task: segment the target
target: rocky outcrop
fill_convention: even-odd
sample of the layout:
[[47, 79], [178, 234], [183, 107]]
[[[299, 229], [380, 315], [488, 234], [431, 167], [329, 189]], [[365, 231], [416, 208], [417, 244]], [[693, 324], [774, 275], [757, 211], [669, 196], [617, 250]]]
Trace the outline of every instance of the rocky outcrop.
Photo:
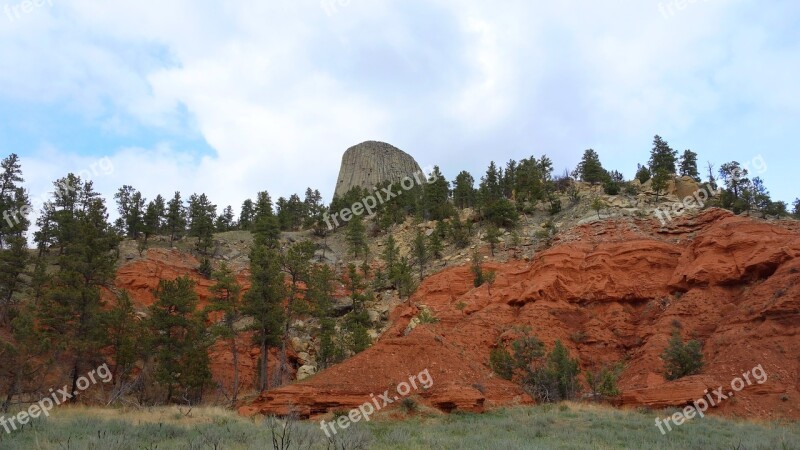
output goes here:
[[358, 186], [370, 189], [381, 183], [388, 181], [397, 181], [405, 177], [411, 177], [422, 171], [414, 158], [401, 150], [389, 144], [375, 141], [367, 141], [350, 148], [344, 153], [335, 190], [335, 196], [342, 197], [352, 188]]
[[[769, 380], [748, 387], [706, 413], [773, 419], [800, 417], [800, 359], [797, 348], [800, 317], [800, 227], [797, 221], [764, 222], [738, 216], [712, 208], [696, 216], [681, 218], [663, 228], [655, 219], [625, 218], [585, 224], [559, 235], [554, 246], [536, 255], [531, 262], [486, 263], [486, 268], [497, 271], [494, 285], [474, 288], [469, 263], [429, 275], [409, 301], [392, 311], [390, 327], [371, 348], [306, 380], [266, 392], [239, 411], [245, 414], [284, 414], [290, 410], [309, 417], [356, 406], [426, 368], [434, 382], [430, 389], [412, 392], [416, 401], [444, 411], [479, 411], [491, 407], [532, 401], [517, 384], [500, 379], [489, 367], [489, 352], [500, 343], [511, 340], [520, 326], [527, 327], [550, 348], [559, 339], [581, 363], [584, 372], [623, 360], [625, 365], [619, 384], [622, 394], [617, 402], [627, 406], [681, 406], [704, 396], [706, 389], [729, 386], [733, 380], [760, 364]], [[702, 373], [671, 382], [664, 380], [662, 354], [676, 326], [684, 338], [702, 341], [705, 365]], [[409, 327], [425, 307], [438, 321]]]

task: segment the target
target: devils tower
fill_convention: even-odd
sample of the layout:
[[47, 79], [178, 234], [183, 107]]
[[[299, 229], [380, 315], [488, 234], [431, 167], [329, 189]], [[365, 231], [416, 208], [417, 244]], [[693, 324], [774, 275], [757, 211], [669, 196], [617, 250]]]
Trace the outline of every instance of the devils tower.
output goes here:
[[420, 167], [413, 157], [399, 149], [387, 143], [375, 141], [366, 141], [350, 148], [344, 153], [335, 190], [335, 196], [342, 197], [351, 189], [356, 186], [370, 189], [383, 182], [389, 181], [393, 182], [421, 171]]

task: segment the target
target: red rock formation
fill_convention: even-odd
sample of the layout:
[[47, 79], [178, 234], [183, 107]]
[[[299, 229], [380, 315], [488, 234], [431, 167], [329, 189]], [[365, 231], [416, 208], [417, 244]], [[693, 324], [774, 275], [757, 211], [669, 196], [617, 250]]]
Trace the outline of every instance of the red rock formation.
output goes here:
[[[514, 334], [511, 327], [525, 325], [549, 347], [560, 339], [587, 369], [611, 362], [626, 361], [620, 384], [624, 406], [681, 406], [704, 396], [704, 389], [722, 386], [729, 392], [730, 381], [760, 364], [769, 378], [764, 384], [752, 384], [714, 409], [717, 413], [761, 418], [800, 417], [800, 340], [797, 333], [800, 317], [800, 228], [794, 221], [768, 223], [735, 216], [725, 211], [712, 209], [661, 228], [655, 219], [622, 219], [590, 223], [560, 234], [553, 247], [536, 255], [532, 262], [487, 263], [498, 275], [489, 295], [488, 286], [473, 288], [469, 266], [453, 267], [426, 278], [409, 303], [394, 310], [391, 326], [373, 347], [304, 381], [265, 392], [241, 413], [285, 414], [293, 409], [305, 417], [357, 406], [423, 370], [428, 369], [434, 381], [432, 388], [413, 392], [421, 402], [440, 409], [480, 411], [484, 408], [531, 401], [516, 384], [497, 378], [488, 367], [489, 349]], [[669, 383], [663, 379], [661, 355], [676, 323], [685, 337], [703, 341], [705, 367], [702, 373]], [[421, 304], [429, 307], [440, 322], [420, 325], [407, 334], [403, 333]]]

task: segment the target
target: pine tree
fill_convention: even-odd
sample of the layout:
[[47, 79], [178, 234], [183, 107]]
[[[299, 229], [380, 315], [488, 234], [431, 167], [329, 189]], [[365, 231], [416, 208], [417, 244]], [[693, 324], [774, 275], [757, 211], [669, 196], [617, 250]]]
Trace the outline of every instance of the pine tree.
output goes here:
[[685, 344], [681, 338], [680, 331], [676, 328], [673, 332], [672, 336], [667, 347], [662, 355], [664, 362], [665, 378], [668, 380], [675, 380], [690, 375], [699, 373], [704, 365], [700, 342], [695, 340], [689, 342]]
[[412, 269], [407, 257], [403, 256], [399, 261], [396, 268], [396, 284], [400, 297], [410, 297], [415, 287], [412, 274]]
[[166, 228], [170, 235], [170, 246], [176, 239], [180, 239], [183, 235], [186, 229], [187, 222], [186, 217], [186, 210], [179, 191], [176, 191], [173, 198], [167, 203]]
[[200, 254], [206, 256], [210, 250], [213, 244], [214, 221], [216, 217], [216, 206], [211, 203], [205, 194], [193, 194], [190, 198], [188, 204], [189, 225], [188, 232], [189, 237], [197, 237], [196, 247]]
[[21, 184], [24, 181], [17, 154], [12, 154], [0, 162], [1, 171], [0, 176], [0, 209], [3, 213], [5, 219], [0, 222], [0, 326], [8, 324], [16, 307], [15, 295], [20, 293], [21, 286], [20, 277], [24, 273], [28, 261], [27, 242], [27, 232], [30, 224], [27, 215], [31, 207], [27, 194]]
[[581, 161], [578, 165], [575, 171], [576, 175], [583, 181], [588, 183], [595, 184], [603, 181], [606, 176], [606, 172], [603, 168], [598, 155], [597, 152], [592, 149], [587, 149], [584, 153]]
[[246, 199], [243, 203], [240, 211], [238, 226], [240, 230], [251, 230], [253, 224], [255, 212], [254, 205], [251, 199]]
[[217, 217], [215, 224], [215, 228], [217, 232], [225, 232], [234, 229], [234, 214], [232, 208], [232, 206], [228, 205], [224, 209], [222, 214]]
[[65, 180], [69, 180], [74, 189], [70, 192], [57, 191], [54, 195], [54, 234], [61, 249], [58, 272], [54, 274], [51, 284], [38, 306], [38, 319], [44, 339], [53, 344], [71, 359], [72, 392], [77, 390], [77, 380], [88, 366], [101, 359], [100, 350], [106, 342], [103, 306], [105, 305], [100, 292], [115, 276], [119, 237], [109, 223], [104, 200], [95, 192], [91, 181], [84, 182], [70, 173]]
[[697, 163], [697, 154], [687, 148], [682, 155], [680, 160], [679, 171], [681, 176], [687, 176], [692, 178], [699, 182], [700, 180]]
[[416, 261], [419, 271], [419, 280], [422, 281], [424, 276], [424, 270], [429, 258], [429, 251], [426, 244], [425, 234], [418, 228], [412, 247], [412, 252]]
[[224, 261], [213, 275], [213, 279], [217, 282], [209, 288], [213, 296], [210, 301], [208, 311], [222, 313], [222, 319], [213, 329], [215, 335], [228, 340], [232, 358], [233, 372], [233, 380], [231, 404], [235, 405], [238, 399], [239, 385], [239, 355], [237, 343], [239, 332], [236, 327], [237, 322], [242, 318], [241, 288], [236, 276]]
[[258, 387], [261, 392], [269, 389], [268, 370], [269, 348], [277, 346], [283, 333], [285, 319], [283, 305], [287, 292], [280, 263], [280, 257], [276, 250], [267, 245], [267, 240], [257, 235], [255, 243], [250, 252], [250, 274], [251, 289], [244, 295], [243, 308], [243, 313], [252, 318], [253, 322], [249, 329], [254, 332], [254, 340], [260, 351]]
[[122, 394], [122, 387], [139, 359], [150, 352], [149, 345], [149, 340], [127, 291], [123, 291], [118, 295], [115, 303], [107, 314], [108, 343], [113, 350], [114, 367], [112, 372], [118, 394]]
[[648, 181], [651, 177], [651, 173], [648, 167], [646, 166], [638, 165], [637, 171], [635, 177], [641, 184], [643, 184]]
[[122, 230], [132, 239], [138, 239], [139, 235], [144, 229], [144, 220], [146, 200], [141, 193], [129, 185], [123, 185], [114, 196], [117, 201], [119, 217], [117, 220], [117, 227]]
[[500, 233], [498, 227], [493, 224], [489, 224], [486, 229], [485, 235], [483, 240], [489, 244], [490, 248], [491, 256], [494, 257], [496, 245], [499, 243]]
[[322, 196], [318, 190], [312, 190], [310, 187], [306, 189], [305, 196], [303, 203], [304, 213], [304, 219], [303, 224], [304, 228], [310, 228], [321, 222], [323, 220], [323, 216], [325, 209], [322, 200]]
[[193, 403], [199, 401], [202, 397], [203, 389], [211, 380], [207, 350], [210, 344], [205, 335], [205, 313], [197, 311], [198, 299], [194, 291], [195, 283], [186, 276], [172, 280], [161, 280], [154, 293], [156, 300], [149, 308], [149, 332], [153, 337], [154, 351], [157, 363], [155, 372], [156, 380], [166, 388], [166, 402], [171, 402], [179, 392]]
[[433, 171], [429, 176], [429, 180], [434, 180], [430, 182], [424, 187], [424, 207], [427, 220], [442, 220], [448, 218], [452, 215], [452, 206], [449, 201], [449, 188], [450, 184], [441, 172], [438, 166], [434, 166]]
[[659, 171], [664, 171], [667, 176], [677, 173], [676, 172], [677, 151], [672, 149], [667, 142], [657, 135], [655, 134], [649, 162], [649, 168], [654, 177]]
[[362, 255], [366, 258], [369, 250], [366, 235], [366, 229], [362, 217], [355, 214], [348, 224], [345, 239], [348, 245], [348, 250], [355, 259]]
[[474, 187], [475, 180], [468, 171], [463, 171], [458, 174], [455, 180], [453, 192], [453, 199], [455, 206], [461, 209], [474, 207], [475, 205], [477, 193]]
[[161, 232], [164, 226], [164, 222], [166, 213], [166, 208], [164, 200], [161, 195], [157, 195], [157, 197], [147, 205], [144, 216], [143, 232], [145, 236], [145, 243], [151, 235], [155, 235]]
[[435, 259], [440, 259], [442, 256], [443, 247], [441, 235], [436, 231], [430, 235], [428, 239], [428, 248], [430, 251], [431, 256]]
[[667, 170], [662, 168], [655, 172], [652, 179], [652, 188], [656, 195], [656, 202], [658, 202], [659, 196], [667, 189], [669, 181], [671, 177]]
[[793, 213], [794, 217], [800, 219], [800, 198], [796, 198], [793, 204]]
[[297, 316], [309, 313], [309, 304], [300, 297], [301, 285], [308, 286], [311, 267], [311, 263], [316, 247], [312, 241], [304, 240], [295, 243], [290, 246], [281, 259], [284, 272], [289, 275], [290, 286], [288, 299], [284, 311], [284, 332], [282, 340], [281, 359], [281, 375], [288, 375], [287, 346], [292, 324]]
[[333, 284], [335, 277], [330, 267], [326, 264], [312, 266], [309, 276], [309, 281], [306, 297], [312, 306], [314, 316], [318, 319], [320, 325], [319, 336], [320, 348], [317, 357], [317, 362], [323, 368], [334, 362], [336, 353], [334, 336], [335, 330], [335, 323], [332, 317], [332, 308], [335, 289]]
[[504, 198], [501, 182], [502, 176], [502, 170], [498, 170], [493, 160], [489, 166], [485, 175], [481, 180], [479, 191], [480, 206], [485, 209], [489, 209], [497, 202]]
[[479, 287], [484, 284], [485, 280], [485, 275], [482, 266], [482, 261], [479, 254], [477, 247], [476, 247], [472, 254], [471, 259], [471, 270], [473, 274], [473, 284], [475, 288]]
[[386, 239], [382, 256], [386, 267], [386, 272], [389, 278], [396, 287], [396, 267], [399, 257], [399, 250], [397, 247], [394, 237], [390, 234]]
[[278, 220], [273, 211], [272, 202], [268, 192], [262, 191], [257, 194], [257, 200], [254, 208], [253, 221], [253, 232], [257, 239], [261, 239], [264, 244], [272, 248], [276, 247], [278, 243], [280, 235], [280, 228]]

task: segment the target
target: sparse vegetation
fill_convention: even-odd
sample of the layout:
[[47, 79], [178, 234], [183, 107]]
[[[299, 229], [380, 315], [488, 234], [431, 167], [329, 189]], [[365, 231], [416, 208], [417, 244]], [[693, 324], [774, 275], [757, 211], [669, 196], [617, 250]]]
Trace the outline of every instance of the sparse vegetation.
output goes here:
[[680, 335], [680, 330], [676, 327], [673, 331], [672, 336], [667, 347], [662, 355], [664, 362], [664, 375], [667, 380], [675, 380], [690, 375], [696, 374], [700, 372], [704, 366], [702, 351], [702, 345], [698, 340], [694, 340], [684, 343]]
[[[548, 404], [529, 407], [502, 408], [481, 414], [460, 413], [441, 416], [430, 416], [415, 402], [417, 413], [401, 421], [374, 420], [355, 424], [335, 435], [335, 448], [316, 422], [303, 421], [289, 422], [261, 417], [247, 418], [220, 408], [193, 408], [189, 415], [175, 407], [138, 410], [114, 409], [61, 408], [49, 418], [34, 421], [23, 430], [10, 435], [0, 434], [0, 446], [7, 450], [100, 448], [114, 450], [156, 449], [161, 450], [205, 449], [256, 450], [272, 447], [272, 429], [281, 432], [288, 424], [293, 444], [288, 448], [321, 449], [393, 449], [452, 448], [475, 450], [491, 448], [577, 448], [628, 449], [656, 448], [666, 450], [683, 450], [689, 448], [708, 448], [711, 441], [716, 449], [795, 449], [800, 439], [800, 424], [749, 423], [707, 416], [701, 420], [694, 420], [690, 426], [673, 427], [667, 440], [653, 425], [653, 418], [673, 414], [670, 410], [623, 411], [594, 404], [566, 403], [560, 409]], [[344, 417], [348, 411], [338, 411]]]

